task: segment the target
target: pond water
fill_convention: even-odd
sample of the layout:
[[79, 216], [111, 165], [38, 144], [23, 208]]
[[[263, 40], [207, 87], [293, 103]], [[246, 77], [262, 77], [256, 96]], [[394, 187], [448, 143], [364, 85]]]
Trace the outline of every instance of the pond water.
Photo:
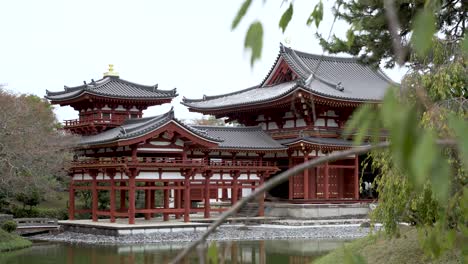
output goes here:
[[[42, 242], [37, 242], [30, 248], [9, 253], [0, 254], [0, 263], [5, 264], [83, 264], [87, 263], [94, 264], [132, 264], [140, 263], [147, 264], [151, 263], [162, 264], [169, 263], [172, 258], [188, 244], [152, 244], [111, 246]], [[234, 264], [248, 263], [269, 264], [295, 264], [310, 263], [315, 259], [333, 249], [342, 246], [345, 241], [309, 240], [273, 240], [269, 241], [251, 241], [217, 242], [217, 249], [224, 258], [224, 262], [220, 261], [219, 263]], [[204, 259], [207, 254], [207, 247], [196, 249], [183, 263], [200, 263], [200, 258]]]

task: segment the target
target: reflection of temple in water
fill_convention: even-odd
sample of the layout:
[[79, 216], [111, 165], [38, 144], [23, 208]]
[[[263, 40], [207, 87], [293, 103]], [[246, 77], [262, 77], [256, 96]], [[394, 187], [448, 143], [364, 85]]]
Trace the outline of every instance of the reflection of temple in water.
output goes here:
[[[309, 263], [313, 260], [329, 251], [342, 245], [345, 241], [330, 241], [320, 240], [316, 241], [306, 240], [302, 241], [296, 240], [274, 240], [270, 241], [245, 241], [217, 242], [216, 246], [218, 253], [218, 263], [233, 264], [246, 264], [250, 263], [263, 264], [296, 264]], [[151, 264], [155, 263], [162, 264], [169, 264], [176, 254], [188, 245], [186, 243], [170, 244], [171, 243], [159, 244], [128, 245], [114, 246], [72, 246], [66, 245], [66, 259], [64, 262], [70, 264], [86, 263], [95, 264], [108, 263], [121, 264]], [[191, 253], [182, 263], [186, 264], [197, 263], [208, 263], [208, 247], [212, 242], [208, 242]]]

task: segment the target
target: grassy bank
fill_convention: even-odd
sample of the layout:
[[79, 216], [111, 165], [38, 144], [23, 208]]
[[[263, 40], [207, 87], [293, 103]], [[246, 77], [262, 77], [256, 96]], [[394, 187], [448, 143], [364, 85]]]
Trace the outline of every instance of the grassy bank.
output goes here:
[[5, 232], [5, 231], [0, 229], [0, 252], [10, 251], [28, 247], [32, 245], [32, 242], [19, 236], [19, 235], [12, 233]]
[[[365, 258], [368, 263], [376, 263], [399, 264], [410, 263], [414, 264], [425, 263], [463, 263], [461, 252], [461, 250], [457, 249], [447, 253], [437, 260], [432, 260], [425, 256], [419, 244], [417, 230], [410, 228], [402, 231], [402, 235], [400, 238], [388, 239], [382, 234], [373, 235], [358, 239], [346, 244], [345, 247], [348, 251], [355, 254], [359, 254]], [[335, 250], [317, 260], [314, 264], [326, 264], [345, 263], [345, 251], [343, 247]]]

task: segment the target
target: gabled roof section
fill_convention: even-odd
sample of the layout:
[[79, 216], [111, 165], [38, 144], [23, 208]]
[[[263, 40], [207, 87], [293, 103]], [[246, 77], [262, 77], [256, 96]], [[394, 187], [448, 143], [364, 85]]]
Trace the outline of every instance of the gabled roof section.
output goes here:
[[277, 140], [277, 142], [282, 144], [283, 145], [287, 146], [295, 144], [302, 142], [319, 145], [329, 146], [340, 147], [353, 147], [353, 141], [340, 138], [332, 138], [312, 137], [300, 137], [298, 138]]
[[[252, 87], [232, 93], [218, 95], [216, 96], [205, 96], [201, 99], [191, 99], [183, 98], [182, 104], [195, 111], [226, 109], [244, 105], [253, 105], [273, 101], [279, 99], [288, 94], [295, 92], [296, 89], [301, 89], [322, 97], [337, 100], [357, 102], [377, 102], [382, 99], [387, 89], [392, 85], [398, 85], [389, 78], [379, 69], [375, 69], [370, 66], [359, 63], [356, 58], [347, 58], [341, 57], [323, 56], [297, 51], [281, 45], [279, 54], [269, 73], [260, 85]], [[274, 74], [280, 63], [287, 63], [288, 67], [299, 77], [295, 80], [282, 83], [274, 83], [271, 85], [267, 85], [268, 81]]]
[[78, 144], [88, 146], [105, 144], [128, 140], [141, 137], [159, 129], [168, 124], [173, 123], [190, 133], [207, 141], [217, 144], [223, 140], [221, 139], [213, 137], [206, 132], [187, 125], [175, 118], [173, 108], [168, 112], [161, 115], [150, 117], [126, 120], [121, 126], [108, 130], [99, 134], [88, 136], [83, 136]]
[[207, 133], [210, 137], [214, 137], [223, 140], [218, 147], [220, 149], [237, 149], [260, 150], [286, 150], [286, 148], [276, 141], [270, 137], [271, 136], [264, 132], [260, 126], [242, 127], [235, 127], [213, 126], [193, 126], [195, 129], [203, 131]]
[[98, 96], [114, 98], [135, 99], [171, 99], [177, 96], [176, 89], [168, 90], [159, 90], [157, 85], [149, 86], [137, 84], [117, 77], [106, 76], [98, 81], [93, 80], [89, 83], [74, 87], [69, 87], [65, 86], [63, 91], [56, 92], [46, 91], [46, 98], [54, 102], [59, 102], [77, 98], [86, 93]]

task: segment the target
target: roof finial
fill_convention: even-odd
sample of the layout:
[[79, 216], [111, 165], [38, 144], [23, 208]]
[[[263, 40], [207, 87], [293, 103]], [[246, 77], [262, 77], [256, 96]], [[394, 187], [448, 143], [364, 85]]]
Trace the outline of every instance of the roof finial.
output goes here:
[[104, 77], [108, 76], [111, 77], [119, 77], [119, 73], [118, 72], [114, 72], [114, 66], [113, 64], [109, 64], [108, 72], [106, 72], [104, 73]]

